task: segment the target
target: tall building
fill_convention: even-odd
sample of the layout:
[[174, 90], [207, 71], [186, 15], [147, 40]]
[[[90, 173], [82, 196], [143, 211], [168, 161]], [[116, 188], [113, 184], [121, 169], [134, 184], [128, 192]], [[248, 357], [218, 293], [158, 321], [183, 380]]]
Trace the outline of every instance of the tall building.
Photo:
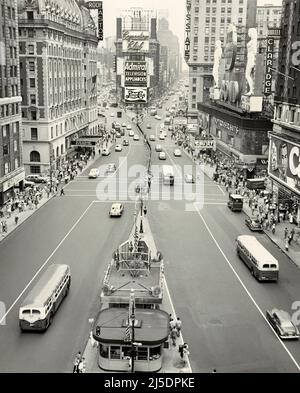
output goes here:
[[94, 142], [88, 141], [84, 143], [79, 139], [91, 135], [97, 135], [99, 124], [97, 109], [97, 51], [98, 42], [95, 25], [87, 8], [73, 0], [38, 1], [18, 0], [20, 51], [20, 74], [22, 101], [23, 133], [24, 131], [23, 147], [24, 165], [27, 173], [41, 173], [48, 174], [50, 170], [58, 168], [73, 152], [77, 145], [92, 148]]
[[279, 208], [283, 208], [286, 204], [293, 214], [295, 222], [300, 223], [300, 173], [299, 169], [300, 145], [300, 37], [300, 1], [288, 0], [283, 1], [281, 28], [279, 60], [279, 64], [278, 69], [280, 73], [277, 78], [275, 101], [274, 125], [273, 130], [270, 134], [269, 165], [268, 169], [270, 177], [273, 181], [273, 194]]
[[12, 194], [13, 187], [18, 187], [22, 188], [25, 176], [22, 158], [22, 139], [21, 116], [21, 99], [19, 77], [19, 58], [18, 35], [17, 0], [0, 0], [0, 207], [9, 199]]
[[268, 36], [268, 29], [271, 28], [280, 28], [281, 22], [281, 16], [282, 6], [275, 6], [272, 4], [264, 4], [266, 5], [257, 6], [256, 19], [257, 24], [258, 34], [260, 38], [263, 38]]
[[160, 18], [158, 24], [158, 30], [157, 35], [160, 46], [160, 87], [162, 91], [169, 88], [174, 82], [178, 80], [181, 69], [181, 60], [179, 42], [178, 38], [169, 28], [169, 24], [166, 18]]
[[209, 96], [209, 89], [212, 83], [212, 73], [216, 40], [220, 40], [224, 47], [226, 44], [226, 36], [229, 25], [233, 24], [237, 27], [238, 41], [238, 56], [243, 56], [243, 52], [245, 37], [245, 29], [247, 26], [247, 20], [251, 19], [255, 20], [255, 14], [253, 15], [253, 4], [257, 0], [186, 0], [185, 48], [185, 58], [189, 67], [189, 79], [190, 87], [188, 103], [188, 116], [192, 119], [197, 119], [197, 103], [205, 102]]
[[132, 8], [127, 10], [122, 11], [121, 15], [117, 18], [116, 33], [116, 80], [117, 96], [119, 100], [127, 104], [146, 104], [152, 99], [158, 97], [159, 93], [159, 66], [160, 46], [157, 37], [157, 19], [155, 11], [138, 8]]

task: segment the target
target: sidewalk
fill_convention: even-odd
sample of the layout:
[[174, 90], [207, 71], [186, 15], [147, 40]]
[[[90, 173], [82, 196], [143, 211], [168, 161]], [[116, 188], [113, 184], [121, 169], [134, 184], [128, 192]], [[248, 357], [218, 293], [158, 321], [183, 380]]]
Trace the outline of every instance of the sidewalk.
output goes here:
[[[7, 233], [0, 232], [0, 243], [4, 239], [18, 227], [22, 224], [34, 213], [48, 202], [54, 197], [58, 196], [61, 189], [65, 187], [65, 185], [60, 186], [57, 193], [51, 193], [48, 198], [44, 189], [42, 192], [43, 194], [41, 198], [37, 207], [33, 206], [30, 210], [29, 207], [24, 211], [20, 213], [19, 210], [11, 212], [11, 217], [8, 218], [4, 217], [0, 219], [0, 223], [5, 218], [7, 225]], [[88, 161], [86, 166], [83, 167], [83, 171], [90, 167], [101, 155], [98, 154], [97, 150], [94, 159]], [[19, 217], [18, 224], [15, 224], [15, 218], [16, 214]], [[81, 174], [79, 173], [74, 180]], [[110, 141], [109, 143], [113, 145]], [[68, 184], [72, 182], [71, 180]]]
[[[178, 352], [179, 345], [183, 345], [183, 339], [181, 333], [176, 345], [176, 346], [169, 345], [169, 348], [163, 348], [163, 358], [162, 367], [159, 373], [192, 373], [188, 359], [186, 367], [180, 357], [179, 350]], [[89, 373], [108, 373], [99, 368], [97, 358], [98, 360], [98, 348], [95, 344], [93, 339], [89, 339], [82, 356], [85, 358], [86, 366], [86, 372]], [[143, 214], [143, 234], [140, 234], [141, 239], [145, 239], [151, 251], [151, 255], [157, 255], [157, 249], [155, 243], [149, 224], [148, 220]], [[164, 293], [161, 309], [164, 310], [176, 318], [170, 299], [166, 281], [164, 280], [163, 294]], [[134, 225], [129, 235], [129, 239], [133, 239], [135, 229]], [[140, 227], [141, 218], [139, 213], [136, 224], [138, 229]]]
[[[276, 225], [275, 235], [269, 230], [264, 229], [264, 232], [277, 247], [295, 264], [300, 268], [300, 239], [299, 243], [293, 240], [289, 246], [289, 250], [287, 252], [285, 248], [284, 229], [287, 228], [289, 232], [293, 227], [297, 235], [300, 230], [295, 224], [291, 224], [287, 221], [282, 222]], [[202, 164], [203, 168], [205, 174], [212, 179], [215, 171], [215, 165], [211, 166], [208, 164]], [[244, 202], [243, 209], [244, 212], [247, 216], [252, 217], [252, 212], [247, 202]], [[182, 149], [186, 155], [192, 159], [196, 163], [198, 163], [198, 160], [195, 161], [191, 154], [184, 149]], [[220, 185], [223, 189], [226, 193], [225, 186]], [[297, 238], [295, 234], [294, 239]]]

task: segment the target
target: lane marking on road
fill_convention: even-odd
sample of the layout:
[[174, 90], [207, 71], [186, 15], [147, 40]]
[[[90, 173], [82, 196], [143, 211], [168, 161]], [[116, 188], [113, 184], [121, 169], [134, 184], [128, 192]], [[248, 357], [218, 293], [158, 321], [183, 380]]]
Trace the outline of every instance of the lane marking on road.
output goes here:
[[218, 185], [218, 187], [221, 191], [224, 197], [226, 195], [220, 185]]
[[299, 372], [300, 370], [300, 366], [295, 359], [289, 350], [286, 346], [278, 336], [270, 323], [263, 312], [260, 308], [242, 280], [239, 275], [236, 271], [223, 251], [221, 247], [211, 231], [206, 221], [199, 210], [197, 206], [194, 202], [194, 206], [198, 214], [215, 244], [224, 258], [230, 268], [249, 297], [261, 315], [267, 323], [273, 332], [275, 336], [279, 342], [285, 350], [290, 358], [293, 362], [298, 370]]
[[71, 228], [59, 243], [46, 260], [38, 270], [26, 286], [12, 304], [8, 309], [6, 313], [3, 316], [0, 321], [0, 325], [5, 319], [16, 304], [35, 279], [43, 269], [48, 263], [49, 261], [71, 233], [82, 219], [93, 204], [93, 202], [91, 202], [81, 215], [79, 217], [76, 221]]

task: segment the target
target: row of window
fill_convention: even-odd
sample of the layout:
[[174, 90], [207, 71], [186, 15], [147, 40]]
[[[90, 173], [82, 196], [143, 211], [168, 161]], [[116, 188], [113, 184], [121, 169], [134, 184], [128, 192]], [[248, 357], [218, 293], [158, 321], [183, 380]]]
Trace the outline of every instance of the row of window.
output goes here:
[[[0, 118], [3, 118], [14, 115], [19, 114], [19, 105], [21, 104], [16, 103], [14, 104], [6, 104], [1, 106], [0, 111]], [[19, 126], [19, 123], [12, 123], [14, 126], [14, 124], [18, 124]], [[1, 97], [1, 90], [0, 92], [0, 99]], [[6, 95], [5, 97], [7, 97]]]
[[11, 163], [8, 161], [4, 163], [4, 175], [6, 175], [13, 170], [18, 169], [20, 165], [19, 160], [20, 159], [16, 158], [14, 160], [14, 168], [12, 168]]
[[[31, 164], [32, 163], [37, 163], [41, 162], [41, 159], [40, 154], [38, 151], [34, 150], [30, 152], [30, 156], [29, 156]], [[59, 146], [57, 146], [55, 150], [53, 149], [54, 158], [58, 158], [59, 156], [64, 154], [64, 146], [62, 143], [59, 148]]]
[[1, 130], [2, 136], [3, 139], [11, 137], [10, 136], [10, 130], [12, 130], [13, 134], [15, 134], [19, 132], [19, 122], [15, 122], [15, 123], [8, 124], [1, 126]]
[[[7, 142], [6, 144], [3, 144], [3, 153], [4, 157], [5, 155], [9, 155], [10, 153], [10, 146]], [[18, 150], [18, 141], [16, 140], [14, 140], [13, 144], [13, 148], [14, 152], [17, 152]]]
[[[15, 8], [11, 7], [8, 6], [7, 9], [7, 14], [6, 14], [8, 18], [8, 19], [15, 20], [16, 18], [16, 12]], [[5, 18], [5, 7], [3, 3], [1, 6], [1, 17], [4, 18]]]

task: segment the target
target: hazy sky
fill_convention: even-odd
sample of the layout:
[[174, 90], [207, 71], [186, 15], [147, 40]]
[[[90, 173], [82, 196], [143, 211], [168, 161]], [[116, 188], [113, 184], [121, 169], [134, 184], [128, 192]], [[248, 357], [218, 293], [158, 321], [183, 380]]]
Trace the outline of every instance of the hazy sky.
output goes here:
[[[104, 37], [112, 36], [116, 34], [116, 18], [119, 14], [120, 10], [132, 7], [141, 7], [147, 9], [152, 9], [156, 10], [161, 9], [167, 9], [169, 12], [169, 19], [170, 29], [178, 36], [181, 46], [181, 53], [183, 53], [185, 10], [186, 0], [103, 0], [104, 33]], [[271, 4], [278, 5], [282, 5], [282, 0], [257, 0], [258, 5]], [[252, 2], [256, 0], [248, 0]]]

